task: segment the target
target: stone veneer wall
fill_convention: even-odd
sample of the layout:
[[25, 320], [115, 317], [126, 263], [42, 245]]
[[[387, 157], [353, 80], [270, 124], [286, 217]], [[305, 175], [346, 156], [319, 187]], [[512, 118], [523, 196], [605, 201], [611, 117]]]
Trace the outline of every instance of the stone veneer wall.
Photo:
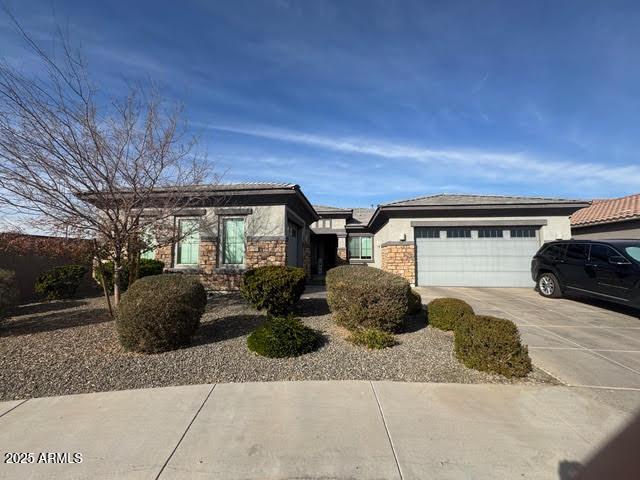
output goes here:
[[415, 284], [415, 248], [414, 243], [406, 242], [389, 242], [381, 245], [382, 270], [398, 275], [404, 278], [412, 284]]
[[347, 252], [346, 248], [342, 247], [337, 247], [337, 252], [336, 265], [343, 265], [348, 263], [347, 256]]

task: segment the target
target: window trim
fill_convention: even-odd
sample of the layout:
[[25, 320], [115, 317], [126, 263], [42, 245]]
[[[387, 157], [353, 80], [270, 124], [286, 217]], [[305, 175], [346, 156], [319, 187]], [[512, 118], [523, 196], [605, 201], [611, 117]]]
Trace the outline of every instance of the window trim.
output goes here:
[[[242, 269], [246, 267], [247, 240], [246, 223], [246, 215], [220, 215], [219, 218], [220, 223], [219, 226], [219, 264], [221, 268], [228, 269]], [[225, 240], [225, 220], [243, 220], [243, 240], [244, 246], [242, 263], [225, 263], [225, 256], [224, 252]]]
[[[374, 263], [374, 241], [373, 243], [374, 235], [361, 234], [359, 235], [349, 235], [347, 239], [347, 252], [350, 263], [352, 260], [357, 263]], [[350, 249], [350, 243], [352, 239], [358, 239], [360, 242], [360, 253], [362, 253], [362, 247], [361, 242], [363, 238], [368, 238], [371, 242], [371, 257], [352, 257]]]
[[180, 223], [181, 221], [190, 220], [196, 222], [198, 226], [197, 230], [198, 234], [198, 250], [197, 259], [196, 263], [179, 263], [180, 256], [179, 253], [180, 244], [182, 240], [177, 241], [174, 246], [174, 268], [191, 268], [198, 267], [200, 263], [200, 247], [201, 243], [200, 230], [200, 225], [201, 217], [185, 216], [183, 217], [176, 217], [176, 229], [178, 233], [178, 236], [181, 236]]

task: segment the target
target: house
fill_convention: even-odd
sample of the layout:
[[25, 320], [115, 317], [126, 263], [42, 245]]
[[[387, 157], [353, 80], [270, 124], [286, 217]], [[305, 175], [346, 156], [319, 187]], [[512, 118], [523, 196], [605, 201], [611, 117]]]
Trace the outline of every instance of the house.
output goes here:
[[571, 216], [571, 222], [572, 234], [574, 238], [585, 239], [640, 239], [640, 193], [618, 198], [602, 200], [593, 200], [591, 205], [576, 212]]
[[587, 206], [587, 202], [560, 199], [477, 195], [433, 195], [380, 205], [374, 209], [312, 206], [296, 184], [250, 183], [212, 186], [209, 190], [199, 188], [192, 193], [201, 197], [198, 208], [184, 211], [174, 222], [177, 230], [199, 225], [198, 231], [182, 239], [177, 245], [160, 247], [149, 254], [165, 262], [166, 269], [200, 274], [207, 288], [218, 290], [237, 289], [243, 270], [260, 265], [288, 265], [304, 267], [309, 276], [323, 274], [334, 266], [347, 263], [369, 265], [403, 276], [411, 283], [421, 286], [531, 286], [530, 259], [545, 241], [571, 238], [570, 215]]

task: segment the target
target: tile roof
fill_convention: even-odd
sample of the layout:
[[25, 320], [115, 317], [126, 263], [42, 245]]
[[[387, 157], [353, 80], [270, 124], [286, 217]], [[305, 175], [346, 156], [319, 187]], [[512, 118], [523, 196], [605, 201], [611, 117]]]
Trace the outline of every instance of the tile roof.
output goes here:
[[320, 205], [313, 205], [314, 209], [318, 212], [347, 212], [353, 210], [349, 208], [343, 208], [330, 206]]
[[372, 208], [354, 208], [353, 210], [352, 219], [346, 222], [349, 225], [366, 225], [369, 221], [373, 215], [376, 210]]
[[613, 199], [602, 199], [594, 200], [590, 206], [577, 211], [571, 217], [571, 226], [577, 226], [615, 222], [633, 219], [640, 218], [640, 194], [635, 194], [627, 196]]
[[515, 205], [530, 204], [567, 203], [585, 203], [578, 200], [571, 200], [555, 198], [515, 196], [487, 195], [459, 194], [438, 194], [434, 195], [424, 196], [392, 202], [381, 205], [382, 206], [439, 206], [482, 205], [496, 205], [511, 204]]

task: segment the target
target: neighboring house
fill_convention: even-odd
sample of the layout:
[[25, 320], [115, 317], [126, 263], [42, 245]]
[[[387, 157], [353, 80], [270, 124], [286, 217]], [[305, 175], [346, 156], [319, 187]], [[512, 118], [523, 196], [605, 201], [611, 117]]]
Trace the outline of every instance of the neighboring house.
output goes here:
[[602, 200], [593, 200], [591, 205], [576, 212], [571, 217], [572, 237], [582, 239], [640, 239], [640, 193], [619, 198]]
[[[176, 230], [200, 225], [199, 230], [183, 239], [177, 245], [159, 248], [150, 255], [163, 261], [170, 271], [181, 271], [200, 274], [207, 288], [219, 290], [237, 289], [243, 270], [260, 265], [291, 265], [304, 267], [309, 276], [323, 274], [331, 267], [345, 263], [370, 265], [395, 273], [420, 286], [531, 286], [530, 260], [544, 241], [571, 238], [569, 215], [589, 204], [581, 201], [543, 198], [467, 195], [434, 195], [380, 205], [375, 209], [350, 209], [311, 205], [296, 184], [236, 184], [213, 186], [208, 190], [199, 187], [193, 192], [203, 206], [186, 211], [174, 220]], [[203, 198], [211, 202], [202, 204]]]
[[343, 209], [321, 206], [315, 208], [321, 218], [312, 225], [312, 265], [316, 274], [338, 263], [367, 264], [401, 275], [413, 284], [421, 286], [498, 286], [509, 287], [534, 285], [530, 273], [531, 258], [545, 241], [571, 238], [569, 215], [589, 204], [583, 201], [543, 198], [475, 195], [452, 195], [442, 194], [383, 204], [374, 209]]

